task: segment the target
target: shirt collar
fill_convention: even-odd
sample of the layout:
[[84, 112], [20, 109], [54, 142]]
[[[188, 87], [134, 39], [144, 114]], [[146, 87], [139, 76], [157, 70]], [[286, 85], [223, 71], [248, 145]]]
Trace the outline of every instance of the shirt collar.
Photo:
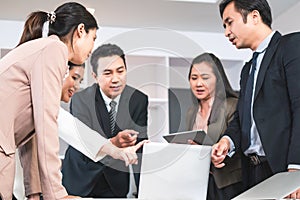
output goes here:
[[107, 106], [109, 106], [110, 103], [113, 99], [117, 104], [118, 105], [120, 97], [120, 96], [119, 94], [116, 98], [112, 99], [106, 96], [106, 95], [101, 88], [102, 87], [99, 87], [100, 91], [101, 94], [103, 98], [106, 105]]
[[[211, 97], [208, 101], [209, 101], [208, 106], [209, 104], [209, 109], [211, 109], [213, 105], [215, 97]], [[197, 111], [201, 111], [201, 104], [199, 101], [199, 110]]]
[[275, 33], [275, 31], [271, 31], [273, 32], [269, 34], [260, 44], [256, 50], [256, 52], [263, 52], [268, 46], [272, 38]]

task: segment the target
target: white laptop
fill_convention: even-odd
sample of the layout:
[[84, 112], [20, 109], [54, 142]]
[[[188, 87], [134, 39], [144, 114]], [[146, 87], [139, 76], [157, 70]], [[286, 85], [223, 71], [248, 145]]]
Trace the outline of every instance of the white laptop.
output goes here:
[[211, 146], [193, 145], [180, 144], [158, 143], [151, 142], [144, 145], [141, 167], [141, 172], [139, 188], [139, 199], [146, 200], [168, 199], [173, 200], [179, 199], [186, 200], [193, 200], [206, 199], [207, 188], [208, 184], [208, 179], [210, 164]]
[[241, 194], [234, 198], [233, 200], [249, 200], [276, 199], [283, 199], [284, 197], [300, 188], [300, 171], [296, 172], [282, 172], [274, 175], [262, 182], [258, 184]]

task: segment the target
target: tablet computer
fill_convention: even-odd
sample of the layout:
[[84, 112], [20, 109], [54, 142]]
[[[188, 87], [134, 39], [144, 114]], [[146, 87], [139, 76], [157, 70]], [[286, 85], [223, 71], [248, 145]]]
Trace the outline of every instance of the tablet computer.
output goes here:
[[214, 143], [211, 138], [207, 135], [205, 131], [201, 130], [192, 130], [194, 131], [189, 131], [174, 133], [166, 135], [163, 136], [165, 140], [169, 142], [169, 143], [188, 144], [188, 140], [192, 140], [198, 144], [203, 145], [213, 145]]

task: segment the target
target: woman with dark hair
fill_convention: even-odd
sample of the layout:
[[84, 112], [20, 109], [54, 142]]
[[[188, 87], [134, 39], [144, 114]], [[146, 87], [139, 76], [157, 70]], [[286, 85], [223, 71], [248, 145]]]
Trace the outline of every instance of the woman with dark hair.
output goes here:
[[[32, 13], [29, 17], [25, 26], [21, 41], [18, 46], [7, 54], [0, 62], [0, 82], [2, 86], [0, 89], [0, 104], [2, 108], [0, 115], [0, 173], [0, 197], [3, 199], [12, 199], [12, 194], [15, 166], [15, 154], [16, 148], [20, 148], [21, 162], [25, 172], [33, 164], [38, 165], [40, 178], [40, 182], [31, 183], [30, 189], [41, 187], [43, 195], [45, 199], [62, 199], [68, 195], [61, 183], [60, 162], [58, 156], [59, 144], [58, 139], [57, 116], [59, 111], [63, 80], [68, 69], [67, 62], [70, 61], [77, 64], [83, 63], [88, 57], [92, 51], [98, 26], [94, 17], [89, 13], [85, 7], [80, 4], [71, 2], [61, 5], [54, 12], [48, 13], [40, 11]], [[36, 150], [32, 148], [31, 138], [36, 135], [37, 153], [38, 163], [31, 163], [31, 152]], [[44, 25], [47, 20], [49, 22], [48, 29], [48, 37], [42, 38]], [[30, 183], [32, 178], [30, 174], [24, 173], [25, 182]], [[25, 188], [30, 186], [25, 185]]]
[[[221, 62], [214, 54], [208, 53], [203, 53], [195, 58], [192, 62], [189, 73], [189, 81], [193, 99], [194, 105], [189, 108], [186, 120], [188, 130], [204, 130], [211, 139], [216, 143], [226, 128], [228, 124], [232, 119], [236, 107], [238, 95], [232, 88], [229, 83]], [[240, 154], [236, 153], [232, 160], [226, 163], [226, 166], [220, 170], [211, 166], [211, 172], [209, 178], [209, 182], [207, 195], [207, 199], [217, 200], [222, 199], [230, 199], [241, 192], [241, 173]], [[190, 141], [191, 144], [196, 144], [192, 141]]]
[[69, 70], [69, 74], [68, 79], [75, 83], [73, 84], [69, 84], [73, 87], [69, 88], [64, 86], [67, 85], [67, 77], [66, 80], [65, 80], [63, 85], [62, 92], [61, 101], [68, 103], [75, 92], [79, 90], [80, 89], [80, 85], [83, 80], [84, 73], [85, 67], [85, 63], [81, 64], [75, 64], [71, 62], [68, 62]]
[[[134, 146], [122, 148], [120, 148], [114, 145], [107, 139], [97, 132], [93, 130], [80, 121], [67, 111], [62, 108], [60, 108], [57, 121], [58, 123], [59, 137], [63, 139], [69, 145], [80, 151], [82, 153], [95, 162], [97, 162], [109, 154], [112, 158], [123, 160], [126, 166], [130, 164], [136, 164], [137, 158], [136, 152], [146, 141], [141, 142]], [[75, 92], [76, 93], [80, 88], [80, 84], [83, 79], [85, 66], [85, 63], [79, 65], [69, 62], [68, 61], [69, 71], [68, 76], [64, 80], [61, 95], [61, 101], [68, 103]], [[20, 164], [17, 161], [17, 173], [20, 177], [15, 177], [15, 183], [18, 183], [14, 187], [14, 194], [17, 198], [12, 199], [25, 199], [25, 193], [29, 196], [28, 200], [39, 200], [42, 192], [41, 188], [34, 187], [34, 188], [27, 187], [31, 193], [29, 194], [27, 190], [24, 194], [24, 190], [21, 186], [24, 181], [21, 175], [23, 175]], [[31, 181], [26, 184], [30, 186], [32, 182], [40, 182], [40, 178], [39, 174], [38, 165], [34, 165], [30, 168], [30, 172], [24, 172], [27, 173], [31, 173], [32, 177]], [[37, 152], [29, 152], [33, 159], [31, 159], [31, 163], [37, 162]], [[32, 149], [37, 149], [35, 141], [33, 141]], [[31, 140], [36, 140], [35, 135]]]

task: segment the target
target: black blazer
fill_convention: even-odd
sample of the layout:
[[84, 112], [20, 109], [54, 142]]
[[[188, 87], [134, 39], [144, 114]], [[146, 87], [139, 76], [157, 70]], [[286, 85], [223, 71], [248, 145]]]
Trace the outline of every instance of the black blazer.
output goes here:
[[[62, 167], [63, 179], [63, 184], [66, 188], [69, 194], [84, 196], [88, 195], [97, 182], [97, 178], [103, 173], [107, 182], [111, 188], [115, 195], [115, 197], [124, 196], [128, 193], [129, 187], [129, 178], [128, 167], [126, 167], [124, 161], [116, 160], [109, 156], [96, 163], [91, 160], [75, 149], [70, 146], [68, 147]], [[71, 110], [72, 114], [88, 126], [106, 138], [111, 138], [114, 134], [110, 132], [109, 117], [106, 106], [99, 90], [98, 84], [95, 84], [77, 93], [72, 97], [71, 106]], [[116, 133], [125, 129], [132, 129], [139, 132], [138, 141], [140, 141], [147, 138], [147, 117], [148, 113], [147, 109], [148, 105], [148, 97], [141, 92], [129, 86], [126, 86], [120, 97], [116, 120]], [[134, 170], [139, 170], [141, 166], [137, 166]], [[135, 177], [137, 182], [139, 177]]]
[[[296, 164], [300, 165], [300, 147], [299, 143], [300, 139], [300, 62], [300, 33], [294, 33], [282, 36], [277, 31], [272, 38], [264, 56], [259, 71], [255, 90], [253, 106], [253, 115], [266, 157], [274, 174], [282, 171], [286, 171], [288, 164]], [[251, 64], [248, 61], [243, 68], [241, 73], [240, 88], [241, 86], [240, 97], [234, 119], [230, 124], [226, 132], [233, 140], [236, 148], [240, 148], [241, 134], [240, 126], [242, 121], [242, 117], [245, 87]]]

